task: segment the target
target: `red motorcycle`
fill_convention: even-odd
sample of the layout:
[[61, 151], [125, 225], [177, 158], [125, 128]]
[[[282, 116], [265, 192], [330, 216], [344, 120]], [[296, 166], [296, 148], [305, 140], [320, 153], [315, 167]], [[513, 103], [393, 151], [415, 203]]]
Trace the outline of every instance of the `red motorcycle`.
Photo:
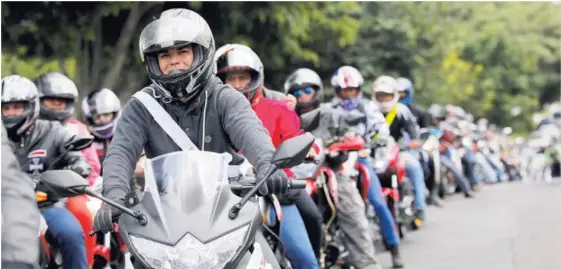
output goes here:
[[382, 191], [395, 222], [401, 238], [405, 237], [408, 225], [413, 222], [413, 211], [411, 206], [413, 197], [414, 197], [410, 191], [409, 184], [405, 176], [405, 166], [403, 161], [399, 159], [400, 147], [391, 137], [386, 144], [377, 146], [374, 150], [371, 155], [374, 159], [374, 169], [380, 181], [382, 187]]
[[[359, 152], [365, 149], [366, 143], [362, 137], [342, 128], [346, 125], [356, 125], [355, 121], [363, 120], [359, 116], [347, 118], [333, 118], [329, 128], [333, 138], [325, 139], [325, 149], [321, 153], [318, 160], [314, 162], [312, 169], [304, 169], [307, 173], [298, 173], [296, 168], [292, 168], [297, 178], [306, 180], [307, 184], [306, 190], [318, 206], [324, 217], [324, 246], [321, 251], [320, 264], [321, 268], [329, 268], [336, 265], [342, 268], [351, 268], [348, 258], [348, 250], [344, 249], [342, 234], [337, 224], [338, 192], [337, 180], [334, 172], [346, 173], [357, 181], [357, 187], [363, 199], [367, 199], [370, 180], [365, 166], [358, 162]], [[301, 116], [303, 130], [315, 130], [319, 121], [319, 110], [315, 110]], [[359, 180], [361, 174], [366, 176]], [[345, 124], [341, 124], [342, 119]]]

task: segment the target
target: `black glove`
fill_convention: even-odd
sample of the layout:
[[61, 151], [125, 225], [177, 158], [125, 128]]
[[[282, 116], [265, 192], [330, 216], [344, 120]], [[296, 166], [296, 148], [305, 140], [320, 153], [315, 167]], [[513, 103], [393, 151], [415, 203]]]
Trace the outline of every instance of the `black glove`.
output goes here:
[[[275, 194], [286, 192], [290, 184], [290, 180], [285, 173], [281, 170], [277, 170], [269, 178], [266, 183], [261, 186], [259, 190], [260, 195], [266, 195], [270, 193]], [[262, 180], [266, 175], [272, 167], [271, 165], [267, 165], [260, 168], [257, 172], [257, 179]]]
[[290, 185], [290, 180], [287, 176], [285, 172], [281, 170], [277, 170], [269, 179], [266, 184], [267, 184], [267, 187], [272, 194], [280, 194], [285, 193], [288, 189]]
[[[106, 203], [103, 203], [99, 210], [97, 212], [94, 218], [94, 227], [93, 227], [96, 232], [100, 232], [104, 234], [113, 231], [113, 223], [117, 221], [122, 212], [121, 210]], [[118, 204], [124, 205], [124, 200], [115, 200]]]
[[71, 170], [75, 172], [80, 175], [80, 176], [85, 177], [89, 176], [91, 172], [91, 169], [87, 168], [84, 167], [78, 164], [74, 164], [76, 165], [70, 165], [66, 167], [66, 169]]

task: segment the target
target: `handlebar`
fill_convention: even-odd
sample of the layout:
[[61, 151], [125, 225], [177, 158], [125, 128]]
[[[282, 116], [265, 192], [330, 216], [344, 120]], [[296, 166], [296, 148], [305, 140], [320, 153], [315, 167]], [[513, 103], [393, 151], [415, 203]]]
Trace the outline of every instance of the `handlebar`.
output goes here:
[[[236, 191], [250, 190], [251, 189], [256, 185], [256, 178], [254, 177], [243, 177], [242, 179], [235, 181], [230, 181], [230, 186], [231, 190]], [[307, 185], [305, 181], [300, 180], [292, 179], [289, 185], [288, 190], [305, 189]]]

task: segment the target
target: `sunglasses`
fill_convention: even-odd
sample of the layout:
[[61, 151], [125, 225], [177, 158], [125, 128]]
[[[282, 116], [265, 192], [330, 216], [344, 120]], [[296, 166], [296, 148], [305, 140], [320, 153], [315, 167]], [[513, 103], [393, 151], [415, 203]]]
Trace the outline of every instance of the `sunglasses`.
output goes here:
[[293, 95], [297, 98], [298, 98], [303, 95], [303, 93], [307, 94], [308, 95], [313, 93], [313, 88], [311, 87], [307, 87], [307, 88], [295, 90], [293, 93]]

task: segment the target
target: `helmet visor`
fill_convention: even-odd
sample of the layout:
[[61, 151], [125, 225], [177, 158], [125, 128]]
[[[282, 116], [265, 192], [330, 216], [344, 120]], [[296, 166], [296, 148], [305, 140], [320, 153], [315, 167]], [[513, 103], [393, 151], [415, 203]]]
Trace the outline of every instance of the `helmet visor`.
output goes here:
[[190, 43], [194, 43], [208, 49], [212, 46], [212, 36], [207, 24], [202, 18], [195, 16], [189, 16], [187, 17], [164, 17], [154, 21], [147, 25], [142, 32], [140, 37], [139, 44], [140, 50], [145, 54], [160, 51], [181, 44]]

